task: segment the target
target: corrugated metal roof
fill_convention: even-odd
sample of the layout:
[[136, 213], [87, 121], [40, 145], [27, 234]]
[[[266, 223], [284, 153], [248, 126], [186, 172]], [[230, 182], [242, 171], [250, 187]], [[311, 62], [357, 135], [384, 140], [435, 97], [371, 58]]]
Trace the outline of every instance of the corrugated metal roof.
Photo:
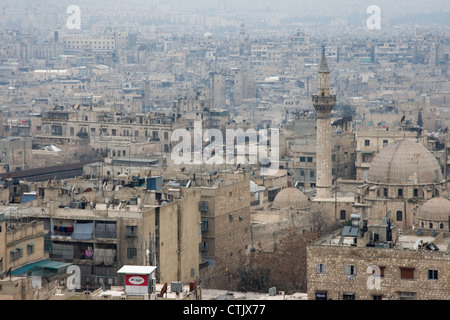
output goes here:
[[28, 264], [17, 269], [11, 272], [12, 275], [22, 275], [33, 269], [52, 269], [56, 270], [72, 265], [72, 263], [67, 263], [55, 261], [47, 260], [42, 260], [40, 261]]

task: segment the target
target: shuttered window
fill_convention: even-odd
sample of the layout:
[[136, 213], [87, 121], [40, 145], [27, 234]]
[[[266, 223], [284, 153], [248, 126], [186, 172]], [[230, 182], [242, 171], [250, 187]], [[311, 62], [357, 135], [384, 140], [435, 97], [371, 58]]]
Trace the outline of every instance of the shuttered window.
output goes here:
[[402, 267], [400, 268], [401, 278], [402, 279], [414, 279], [414, 268], [410, 268]]
[[317, 264], [317, 273], [320, 274], [325, 274], [326, 272], [326, 265], [324, 264]]

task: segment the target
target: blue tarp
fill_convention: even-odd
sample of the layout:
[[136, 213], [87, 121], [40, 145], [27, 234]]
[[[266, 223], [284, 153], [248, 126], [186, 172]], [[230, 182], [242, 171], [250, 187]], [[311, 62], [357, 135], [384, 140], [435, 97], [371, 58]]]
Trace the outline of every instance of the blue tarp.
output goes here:
[[36, 195], [32, 194], [34, 195], [27, 195], [29, 194], [25, 195], [25, 193], [22, 198], [20, 203], [25, 203], [30, 202], [36, 199]]

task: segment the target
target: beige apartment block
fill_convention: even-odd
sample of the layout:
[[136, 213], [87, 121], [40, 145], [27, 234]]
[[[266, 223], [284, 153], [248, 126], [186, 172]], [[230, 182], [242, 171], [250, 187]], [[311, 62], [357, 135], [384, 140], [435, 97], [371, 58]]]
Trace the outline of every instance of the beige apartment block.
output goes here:
[[[50, 259], [57, 261], [71, 263], [80, 269], [80, 281], [76, 289], [87, 290], [96, 289], [102, 285], [111, 286], [120, 285], [117, 272], [124, 264], [137, 265], [154, 265], [158, 267], [157, 279], [164, 282], [179, 281], [190, 282], [199, 277], [199, 265], [200, 261], [199, 248], [200, 238], [199, 229], [200, 217], [198, 211], [199, 190], [185, 191], [180, 198], [161, 197], [161, 192], [146, 190], [137, 191], [129, 188], [115, 191], [95, 191], [96, 187], [79, 189], [56, 186], [45, 188], [38, 197], [45, 197], [48, 207], [39, 208], [31, 207], [21, 214], [37, 220], [42, 231], [49, 234], [47, 246]], [[163, 201], [159, 205], [157, 193]], [[26, 250], [26, 244], [22, 244], [23, 250]]]
[[27, 223], [23, 223], [5, 218], [5, 214], [0, 214], [0, 266], [0, 273], [6, 273], [9, 269], [13, 270], [27, 264], [47, 258], [49, 253], [44, 251], [44, 237], [47, 232], [44, 229], [44, 223], [42, 222], [35, 221]]

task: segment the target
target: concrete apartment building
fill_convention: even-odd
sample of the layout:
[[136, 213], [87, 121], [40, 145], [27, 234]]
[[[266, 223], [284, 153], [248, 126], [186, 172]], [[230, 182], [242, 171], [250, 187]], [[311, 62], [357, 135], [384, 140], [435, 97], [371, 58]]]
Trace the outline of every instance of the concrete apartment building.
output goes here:
[[[38, 221], [43, 233], [48, 233], [45, 237], [45, 247], [50, 259], [71, 264], [79, 268], [80, 281], [75, 289], [82, 290], [96, 289], [102, 285], [108, 286], [121, 285], [116, 272], [125, 264], [138, 265], [152, 265], [159, 266], [155, 276], [158, 282], [182, 281], [190, 282], [199, 277], [199, 266], [200, 262], [199, 249], [200, 240], [199, 227], [200, 219], [198, 211], [199, 190], [186, 190], [179, 199], [163, 195], [161, 190], [154, 190], [126, 188], [116, 191], [108, 191], [96, 185], [73, 179], [68, 187], [58, 185], [57, 181], [39, 188], [31, 201], [19, 204], [27, 210], [21, 210], [21, 216]], [[44, 244], [44, 234], [41, 240]]]
[[48, 258], [48, 253], [44, 252], [44, 236], [46, 232], [44, 229], [44, 223], [36, 221], [26, 223], [10, 220], [3, 212], [0, 216], [0, 233], [1, 237], [0, 272], [2, 273], [7, 272], [10, 268], [13, 270], [30, 263]]

